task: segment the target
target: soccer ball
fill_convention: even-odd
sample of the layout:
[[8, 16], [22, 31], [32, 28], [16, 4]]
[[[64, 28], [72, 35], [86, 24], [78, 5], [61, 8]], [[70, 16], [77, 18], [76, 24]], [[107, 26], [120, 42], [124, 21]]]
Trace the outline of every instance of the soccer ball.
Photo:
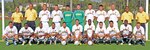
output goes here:
[[62, 46], [63, 45], [66, 45], [66, 41], [61, 41]]
[[79, 41], [75, 41], [74, 44], [75, 45], [79, 45]]
[[92, 45], [94, 43], [92, 41], [88, 41], [88, 45]]

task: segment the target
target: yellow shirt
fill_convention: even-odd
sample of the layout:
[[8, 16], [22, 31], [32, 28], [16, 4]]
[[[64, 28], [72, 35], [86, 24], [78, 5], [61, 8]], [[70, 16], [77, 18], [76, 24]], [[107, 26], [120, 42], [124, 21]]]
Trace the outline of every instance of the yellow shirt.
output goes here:
[[124, 23], [124, 20], [128, 20], [128, 23], [131, 23], [133, 19], [133, 14], [130, 12], [126, 13], [128, 12], [124, 12], [121, 17], [121, 21], [122, 19]]
[[138, 12], [136, 15], [136, 20], [141, 23], [146, 23], [147, 20], [149, 20], [148, 14], [145, 12], [141, 12], [143, 13]]
[[23, 14], [19, 12], [19, 13], [14, 12], [12, 15], [13, 21], [13, 22], [20, 23], [21, 23], [21, 22], [23, 18]]
[[37, 13], [36, 10], [32, 9], [33, 10], [27, 9], [25, 13], [26, 20], [29, 21], [35, 21], [37, 17]]

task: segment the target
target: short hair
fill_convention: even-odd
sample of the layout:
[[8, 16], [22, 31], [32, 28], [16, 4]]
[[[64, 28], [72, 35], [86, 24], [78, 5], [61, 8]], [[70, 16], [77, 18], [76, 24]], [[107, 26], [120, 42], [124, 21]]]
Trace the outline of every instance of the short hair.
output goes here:
[[80, 4], [76, 4], [80, 6], [82, 5]]
[[53, 22], [51, 23], [55, 25], [55, 23]]
[[25, 26], [26, 24], [29, 25], [27, 23], [24, 23]]
[[128, 20], [124, 20], [125, 23], [125, 21], [128, 22]]
[[140, 22], [135, 23], [138, 24], [140, 24]]
[[70, 7], [70, 5], [66, 5], [66, 7]]
[[29, 6], [31, 3], [32, 7], [33, 5], [30, 1]]
[[59, 6], [57, 4], [54, 6]]
[[10, 21], [9, 20], [9, 24], [14, 22]]
[[114, 23], [112, 20], [108, 22], [111, 23], [111, 22]]
[[103, 5], [99, 5], [99, 7], [103, 7]]
[[92, 5], [90, 2], [88, 5]]
[[63, 24], [66, 24], [66, 22], [63, 22]]
[[75, 21], [79, 21], [77, 18]]
[[43, 6], [47, 6], [47, 4], [43, 4]]
[[103, 22], [99, 22], [99, 24], [102, 23], [103, 25]]

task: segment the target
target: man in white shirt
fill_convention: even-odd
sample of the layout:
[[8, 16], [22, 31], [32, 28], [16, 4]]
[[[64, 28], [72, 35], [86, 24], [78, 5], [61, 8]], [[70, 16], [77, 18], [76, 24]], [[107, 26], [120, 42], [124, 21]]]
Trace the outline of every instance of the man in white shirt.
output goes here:
[[88, 22], [89, 23], [84, 26], [85, 35], [88, 41], [92, 41], [94, 39], [94, 35], [95, 31], [94, 33], [95, 29], [95, 25], [91, 23], [93, 22], [89, 19]]
[[70, 37], [71, 39], [71, 33], [69, 28], [67, 27], [65, 22], [63, 22], [62, 26], [59, 30], [59, 33], [61, 41], [62, 43], [63, 41], [67, 42]]
[[2, 33], [2, 38], [6, 41], [6, 45], [9, 46], [10, 42], [7, 40], [12, 40], [14, 45], [17, 45], [16, 40], [17, 42], [18, 36], [18, 32], [16, 27], [14, 25], [13, 27], [13, 22], [9, 22], [9, 24], [5, 29], [3, 35]]
[[63, 18], [63, 14], [61, 10], [60, 12], [58, 5], [55, 5], [54, 8], [53, 12], [52, 10], [51, 18], [53, 18], [52, 21], [53, 22], [55, 23], [55, 26], [58, 30], [60, 27], [61, 18]]
[[76, 24], [74, 25], [73, 26], [72, 31], [74, 36], [73, 37], [74, 41], [78, 41], [81, 40], [82, 36], [82, 32], [83, 28], [82, 25], [79, 24], [79, 20], [77, 19], [75, 20]]
[[[103, 26], [105, 27], [105, 23], [104, 22], [107, 16], [106, 17], [107, 14], [105, 10], [104, 12], [104, 8], [103, 5], [99, 5], [99, 9], [96, 13], [97, 22], [100, 23], [98, 22], [103, 22]], [[99, 27], [99, 24], [97, 24], [97, 27]]]
[[120, 28], [121, 35], [123, 39], [123, 43], [129, 43], [127, 44], [131, 45], [131, 39], [132, 35], [131, 37], [132, 33], [132, 27], [128, 22], [128, 20], [124, 20], [124, 24], [121, 25]]
[[113, 21], [115, 26], [117, 26], [118, 28], [118, 23], [117, 23], [120, 17], [120, 15], [119, 11], [115, 9], [115, 5], [113, 4], [111, 4], [111, 10], [109, 10], [107, 16], [108, 14], [109, 20], [109, 21]]
[[42, 41], [43, 41], [45, 45], [48, 38], [46, 37], [47, 33], [47, 30], [44, 28], [42, 23], [40, 21], [38, 28], [37, 26], [34, 33], [36, 34], [37, 38], [37, 44], [38, 44]]
[[[121, 38], [119, 30], [117, 26], [114, 26], [114, 25], [113, 21], [109, 21], [109, 25], [107, 29], [108, 32], [110, 36], [111, 40], [112, 41], [110, 42], [115, 41], [118, 46], [118, 44], [120, 43], [118, 42], [123, 42], [122, 38]], [[123, 43], [121, 43], [121, 44], [122, 44]]]
[[85, 14], [86, 24], [89, 22], [86, 22], [90, 19], [92, 22], [93, 25], [95, 23], [93, 23], [95, 16], [95, 10], [92, 9], [92, 4], [89, 3], [88, 5], [88, 9], [86, 11], [85, 9]]
[[32, 36], [34, 32], [32, 28], [28, 26], [27, 22], [26, 24], [25, 22], [24, 27], [21, 28], [19, 32], [20, 36], [19, 35], [19, 40], [22, 41], [22, 45], [24, 45], [25, 44], [27, 39], [29, 39], [29, 42], [28, 42], [30, 46], [31, 42], [31, 40], [32, 42], [34, 38]]
[[48, 29], [49, 28], [49, 24], [48, 24], [50, 17], [50, 13], [47, 9], [47, 5], [45, 4], [44, 3], [42, 8], [44, 9], [41, 11], [40, 10], [39, 16], [40, 20], [42, 23], [44, 28]]
[[48, 33], [50, 36], [49, 40], [50, 42], [51, 45], [53, 41], [56, 45], [56, 41], [58, 37], [58, 31], [60, 30], [56, 29], [54, 21], [51, 26], [50, 28], [49, 26]]
[[138, 44], [142, 44], [140, 45], [145, 46], [145, 41], [144, 43], [145, 39], [145, 34], [144, 29], [141, 25], [140, 22], [137, 22], [136, 26], [135, 26], [133, 31], [134, 37], [134, 43]]

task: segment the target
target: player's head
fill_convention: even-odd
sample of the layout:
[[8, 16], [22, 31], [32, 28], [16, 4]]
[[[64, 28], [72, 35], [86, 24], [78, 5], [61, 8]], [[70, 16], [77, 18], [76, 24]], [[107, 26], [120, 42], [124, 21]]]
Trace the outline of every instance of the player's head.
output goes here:
[[70, 10], [70, 6], [68, 5], [66, 5], [66, 10]]
[[113, 2], [111, 5], [111, 10], [115, 10], [115, 4]]
[[77, 26], [78, 24], [79, 26], [79, 20], [77, 19], [75, 21]]
[[27, 23], [24, 24], [25, 29], [27, 29], [29, 27]]
[[129, 7], [127, 5], [125, 8], [126, 13], [127, 12], [129, 12]]
[[42, 10], [47, 10], [47, 4], [43, 4], [42, 8], [44, 9]]
[[76, 7], [79, 11], [81, 9], [81, 5], [79, 4], [78, 3]]
[[128, 24], [128, 20], [124, 20], [124, 25], [127, 26]]
[[92, 9], [92, 4], [90, 2], [88, 5], [88, 9]]
[[139, 8], [139, 12], [143, 12], [144, 10], [144, 9], [141, 5]]
[[91, 25], [91, 19], [88, 20], [88, 25]]
[[32, 10], [33, 8], [33, 4], [31, 3], [29, 3], [29, 9]]
[[56, 11], [60, 9], [59, 8], [58, 5], [55, 5], [54, 7], [54, 11], [55, 9]]
[[140, 22], [137, 22], [136, 24], [136, 28], [138, 28], [139, 29], [141, 25]]
[[9, 27], [12, 28], [13, 28], [13, 22], [11, 20], [9, 23]]
[[65, 29], [66, 26], [66, 22], [62, 22], [64, 23], [62, 24]]
[[44, 27], [43, 26], [42, 22], [40, 22], [39, 25], [40, 28]]
[[99, 5], [99, 10], [103, 10], [103, 5]]
[[109, 21], [110, 28], [111, 27], [113, 27], [114, 23], [113, 21]]
[[21, 10], [19, 10], [19, 6], [18, 5], [15, 9], [17, 13], [18, 12]]
[[55, 24], [56, 23], [52, 22], [52, 28], [55, 28]]
[[103, 22], [99, 22], [99, 27], [102, 28], [103, 26]]

